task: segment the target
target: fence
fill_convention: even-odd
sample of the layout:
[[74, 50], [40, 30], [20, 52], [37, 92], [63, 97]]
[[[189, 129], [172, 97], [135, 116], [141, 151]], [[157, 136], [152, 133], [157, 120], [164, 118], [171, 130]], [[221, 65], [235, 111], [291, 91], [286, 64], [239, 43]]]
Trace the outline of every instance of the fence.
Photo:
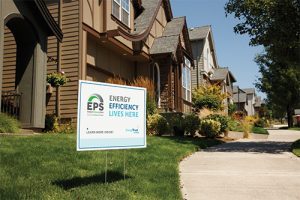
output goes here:
[[17, 119], [19, 119], [21, 107], [21, 94], [20, 94], [15, 91], [2, 91], [1, 102], [1, 112], [11, 116]]

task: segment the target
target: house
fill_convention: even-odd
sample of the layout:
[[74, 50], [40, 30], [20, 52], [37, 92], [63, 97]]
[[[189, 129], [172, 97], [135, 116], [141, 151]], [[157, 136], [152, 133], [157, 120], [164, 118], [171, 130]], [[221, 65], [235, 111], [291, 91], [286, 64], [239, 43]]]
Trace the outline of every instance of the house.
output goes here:
[[255, 88], [244, 88], [246, 89], [241, 89], [246, 92], [247, 96], [247, 102], [246, 107], [247, 115], [249, 116], [253, 116], [255, 115], [255, 111], [256, 95]]
[[223, 68], [218, 65], [218, 63], [212, 30], [211, 26], [205, 26], [199, 27], [189, 29], [190, 38], [193, 52], [195, 67], [192, 71], [192, 89], [199, 87], [201, 85], [205, 85], [216, 84], [220, 86], [223, 93], [228, 94], [228, 98], [224, 100], [225, 113], [228, 113], [228, 105], [233, 103], [233, 92], [232, 94], [233, 87], [233, 83], [236, 82], [236, 79], [228, 68]]
[[40, 128], [44, 127], [46, 108], [46, 89], [47, 53], [47, 41], [49, 37], [55, 38], [60, 43], [63, 37], [62, 31], [51, 15], [43, 0], [19, 1], [12, 1], [0, 1], [0, 8], [0, 84], [1, 112], [16, 116], [20, 121], [23, 128]]
[[243, 90], [238, 87], [240, 86], [233, 86], [233, 101], [237, 108], [237, 111], [241, 111], [247, 114], [247, 108], [248, 104], [247, 93]]
[[227, 98], [223, 101], [223, 104], [225, 108], [224, 110], [227, 115], [228, 113], [228, 106], [231, 104], [233, 104], [233, 83], [237, 81], [236, 80], [235, 78], [228, 68], [216, 68], [210, 78], [210, 81], [211, 83], [219, 85], [221, 88], [223, 93], [227, 94]]
[[216, 52], [216, 50], [213, 38], [212, 30], [211, 26], [201, 26], [203, 27], [190, 28], [189, 31], [190, 38], [193, 51], [193, 55], [195, 64], [195, 69], [192, 70], [192, 88], [196, 88], [204, 84], [209, 84], [211, 83], [210, 78], [216, 68], [218, 68], [218, 62]]
[[191, 71], [194, 66], [186, 21], [185, 17], [174, 18], [169, 0], [111, 0], [99, 1], [87, 0], [83, 1], [77, 0], [60, 1], [56, 0], [46, 0], [47, 7], [65, 36], [61, 44], [55, 36], [49, 37], [47, 47], [48, 55], [47, 74], [63, 71], [70, 80], [65, 86], [53, 88], [53, 92], [48, 92], [46, 100], [46, 107], [39, 107], [46, 110], [48, 114], [56, 113], [62, 121], [76, 123], [78, 90], [78, 80], [86, 80], [104, 82], [108, 79], [117, 76], [126, 81], [131, 81], [140, 75], [154, 81], [156, 93], [157, 104], [161, 111], [184, 112], [191, 112]]

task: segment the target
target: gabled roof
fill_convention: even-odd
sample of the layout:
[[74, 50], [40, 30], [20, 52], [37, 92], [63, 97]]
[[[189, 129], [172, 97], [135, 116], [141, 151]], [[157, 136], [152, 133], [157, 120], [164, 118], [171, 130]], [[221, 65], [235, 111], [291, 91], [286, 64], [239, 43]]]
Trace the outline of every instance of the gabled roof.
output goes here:
[[153, 44], [150, 50], [150, 54], [156, 54], [171, 53], [175, 53], [177, 49], [179, 42], [179, 37], [184, 27], [185, 23], [185, 17], [180, 17], [178, 18], [174, 18], [169, 22], [167, 24], [164, 31], [162, 36], [155, 39]]
[[243, 88], [245, 89], [241, 89], [243, 90], [248, 94], [255, 94], [255, 88]]
[[240, 93], [247, 93], [242, 89], [238, 87], [240, 86], [233, 86], [233, 93], [238, 93], [238, 89]]
[[[43, 21], [43, 22], [47, 27], [48, 30], [47, 31], [49, 36], [54, 35], [61, 43], [63, 36], [63, 34], [57, 23], [55, 21], [47, 7], [44, 1], [45, 0], [33, 0], [29, 1], [23, 1], [29, 4], [29, 8], [33, 9], [33, 13], [40, 14], [40, 16], [38, 19]], [[34, 2], [34, 6], [29, 3]], [[36, 12], [35, 8], [37, 8], [38, 13]]]
[[134, 29], [133, 33], [130, 33], [119, 26], [116, 30], [111, 30], [107, 32], [108, 36], [113, 37], [117, 36], [121, 36], [130, 41], [136, 42], [141, 41], [146, 38], [149, 34], [151, 30], [153, 24], [158, 13], [159, 9], [162, 4], [165, 9], [165, 10], [167, 21], [170, 21], [173, 17], [170, 2], [169, 0], [147, 0], [140, 2], [142, 12], [136, 18], [134, 21]]
[[214, 72], [211, 78], [210, 79], [210, 80], [215, 81], [225, 80], [227, 77], [229, 75], [232, 81], [232, 82], [236, 82], [236, 80], [234, 76], [232, 74], [228, 68], [216, 68], [214, 71]]
[[189, 30], [190, 40], [200, 40], [206, 38], [211, 28], [211, 26], [209, 25], [205, 26], [193, 28], [190, 28]]
[[233, 95], [233, 99], [234, 103], [245, 103], [247, 100], [247, 94], [245, 93], [237, 93]]

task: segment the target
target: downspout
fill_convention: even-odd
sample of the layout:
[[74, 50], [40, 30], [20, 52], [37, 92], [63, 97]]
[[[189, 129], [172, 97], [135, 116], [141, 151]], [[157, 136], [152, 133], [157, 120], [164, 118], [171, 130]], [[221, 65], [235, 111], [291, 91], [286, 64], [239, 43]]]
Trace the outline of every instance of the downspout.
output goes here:
[[[60, 43], [57, 39], [57, 73], [60, 73], [61, 71], [61, 41]], [[56, 87], [56, 115], [59, 119], [61, 114], [60, 112], [60, 86]], [[62, 1], [59, 1], [58, 6], [58, 24], [60, 29], [62, 29]]]

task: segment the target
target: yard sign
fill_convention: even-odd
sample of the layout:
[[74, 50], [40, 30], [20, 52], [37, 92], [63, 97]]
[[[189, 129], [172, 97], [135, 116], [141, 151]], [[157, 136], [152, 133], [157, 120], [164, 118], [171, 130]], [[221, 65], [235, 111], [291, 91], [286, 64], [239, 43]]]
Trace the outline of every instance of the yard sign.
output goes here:
[[141, 148], [146, 148], [146, 88], [132, 87], [98, 82], [82, 81], [80, 79], [79, 84], [78, 111], [77, 136], [77, 151], [98, 150], [118, 149]]

